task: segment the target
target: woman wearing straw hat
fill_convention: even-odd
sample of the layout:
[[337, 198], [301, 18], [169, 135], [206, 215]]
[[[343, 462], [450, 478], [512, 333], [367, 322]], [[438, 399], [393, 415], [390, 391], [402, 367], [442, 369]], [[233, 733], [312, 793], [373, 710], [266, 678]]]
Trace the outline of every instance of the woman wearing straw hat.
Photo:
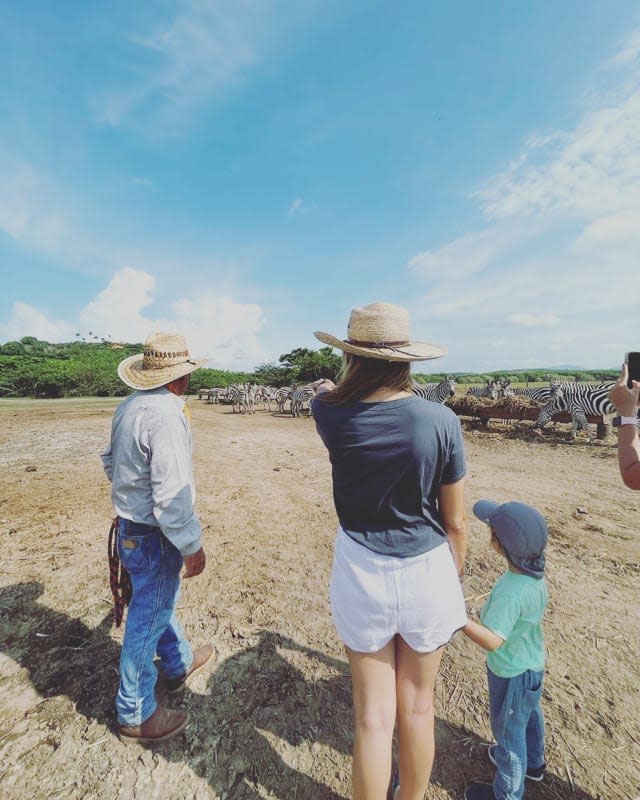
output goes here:
[[119, 363], [118, 374], [123, 382], [136, 391], [120, 403], [113, 417], [110, 445], [102, 456], [105, 471], [112, 484], [112, 501], [117, 514], [117, 550], [121, 563], [130, 577], [132, 590], [120, 661], [120, 680], [116, 703], [120, 738], [126, 742], [157, 742], [172, 738], [185, 727], [188, 719], [185, 711], [168, 709], [158, 705], [155, 695], [157, 675], [153, 657], [157, 654], [168, 694], [183, 688], [188, 677], [209, 659], [213, 648], [207, 644], [193, 651], [176, 617], [175, 609], [179, 595], [180, 571], [184, 563], [186, 579], [201, 574], [205, 565], [200, 523], [194, 511], [195, 491], [192, 470], [191, 429], [182, 395], [188, 391], [190, 374], [206, 362], [190, 359], [185, 338], [174, 333], [153, 333], [146, 341], [143, 354], [130, 357]]
[[[383, 302], [352, 310], [346, 340], [317, 331], [316, 338], [345, 352], [342, 378], [336, 388], [329, 382], [320, 387], [312, 406], [317, 428], [329, 452], [332, 469], [334, 503], [339, 521], [331, 579], [331, 609], [337, 632], [345, 644], [351, 668], [355, 722], [352, 783], [354, 800], [383, 800], [386, 794], [396, 800], [422, 800], [429, 780], [434, 756], [433, 692], [444, 646], [467, 621], [460, 579], [463, 573], [466, 543], [463, 488], [465, 462], [460, 421], [450, 409], [411, 394], [410, 362], [438, 358], [446, 351], [437, 345], [410, 339], [408, 311]], [[397, 722], [399, 774], [389, 783], [392, 761], [392, 738]]]

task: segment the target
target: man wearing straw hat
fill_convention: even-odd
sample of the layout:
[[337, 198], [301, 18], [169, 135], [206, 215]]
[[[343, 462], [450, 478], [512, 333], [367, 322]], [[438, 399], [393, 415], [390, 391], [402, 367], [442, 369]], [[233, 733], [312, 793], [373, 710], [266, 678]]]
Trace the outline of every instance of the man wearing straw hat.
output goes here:
[[158, 675], [153, 659], [157, 654], [167, 693], [171, 694], [183, 688], [188, 677], [211, 657], [212, 647], [207, 644], [193, 651], [177, 619], [175, 610], [179, 594], [181, 567], [185, 566], [184, 578], [201, 574], [205, 566], [200, 523], [194, 510], [195, 492], [192, 468], [192, 442], [188, 412], [182, 397], [189, 389], [189, 374], [206, 362], [190, 359], [185, 337], [172, 333], [153, 333], [147, 338], [143, 354], [127, 358], [119, 364], [118, 375], [123, 382], [136, 391], [120, 403], [113, 417], [110, 445], [102, 455], [105, 472], [112, 483], [112, 501], [117, 514], [117, 555], [130, 578], [132, 591], [120, 659], [120, 681], [116, 701], [120, 739], [127, 742], [157, 742], [171, 738], [184, 729], [188, 720], [187, 712], [159, 706], [154, 693]]

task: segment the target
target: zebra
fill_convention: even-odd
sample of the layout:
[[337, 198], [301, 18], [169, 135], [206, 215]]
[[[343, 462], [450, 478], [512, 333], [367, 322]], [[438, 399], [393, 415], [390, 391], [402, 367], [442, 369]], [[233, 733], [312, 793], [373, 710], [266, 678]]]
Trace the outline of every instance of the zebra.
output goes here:
[[276, 401], [276, 397], [277, 389], [274, 387], [266, 385], [260, 385], [256, 388], [255, 397], [255, 402], [261, 402], [266, 409], [270, 412], [271, 410], [271, 401]]
[[228, 387], [228, 391], [232, 406], [233, 413], [250, 414], [255, 413], [255, 391], [256, 387], [249, 383], [245, 384], [233, 384]]
[[278, 412], [278, 413], [283, 414], [285, 410], [284, 407], [287, 400], [291, 401], [292, 392], [297, 387], [281, 387], [276, 390], [275, 396], [275, 400]]
[[455, 396], [455, 379], [447, 378], [437, 384], [433, 383], [427, 384], [421, 384], [413, 382], [411, 388], [412, 393], [421, 398], [438, 403], [444, 403], [450, 397]]
[[300, 416], [302, 411], [306, 411], [309, 416], [311, 413], [310, 405], [311, 401], [315, 395], [315, 391], [312, 385], [308, 384], [300, 388], [297, 388], [292, 391], [291, 400], [291, 414], [295, 417]]
[[602, 416], [614, 414], [615, 408], [607, 396], [616, 382], [611, 382], [596, 384], [586, 384], [562, 382], [552, 385], [550, 399], [542, 408], [534, 425], [534, 431], [541, 431], [545, 424], [558, 412], [565, 411], [571, 414], [572, 420], [572, 429], [569, 440], [575, 440], [579, 429], [584, 429], [591, 443], [594, 437], [587, 420], [587, 415]]
[[503, 387], [500, 391], [502, 397], [519, 397], [530, 400], [539, 404], [544, 404], [550, 400], [554, 383], [549, 386], [522, 388], [511, 388], [503, 383]]
[[466, 392], [466, 396], [471, 396], [475, 397], [488, 398], [495, 400], [498, 396], [498, 389], [496, 385], [496, 381], [492, 380], [487, 382], [484, 386], [473, 386]]

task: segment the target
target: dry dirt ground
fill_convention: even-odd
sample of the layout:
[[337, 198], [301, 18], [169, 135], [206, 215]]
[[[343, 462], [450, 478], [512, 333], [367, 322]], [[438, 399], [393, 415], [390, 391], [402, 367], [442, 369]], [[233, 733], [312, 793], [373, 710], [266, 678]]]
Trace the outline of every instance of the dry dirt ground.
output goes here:
[[[349, 671], [330, 619], [327, 590], [335, 525], [328, 459], [310, 419], [278, 416], [262, 410], [248, 417], [191, 398], [198, 504], [209, 561], [205, 574], [184, 583], [180, 614], [193, 643], [213, 642], [215, 657], [193, 678], [182, 699], [170, 701], [191, 711], [191, 726], [175, 740], [154, 748], [122, 744], [115, 734], [113, 707], [122, 630], [113, 628], [105, 544], [111, 515], [108, 485], [98, 457], [108, 438], [114, 400], [0, 401], [0, 796], [5, 800], [64, 798], [146, 800], [267, 798], [273, 800], [336, 800], [350, 797], [351, 708]], [[539, 507], [549, 518], [548, 577], [551, 600], [546, 619], [548, 667], [544, 697], [549, 771], [544, 783], [527, 786], [527, 799], [629, 800], [640, 794], [639, 601], [640, 593], [640, 494], [624, 489], [618, 475], [614, 444], [566, 443], [567, 426], [535, 438], [530, 423], [494, 423], [481, 431], [464, 422], [468, 459], [468, 510], [477, 498], [522, 499]], [[430, 800], [461, 799], [466, 781], [491, 777], [485, 746], [490, 739], [483, 653], [459, 634], [447, 649], [437, 690], [437, 754], [429, 794]], [[483, 526], [470, 515], [468, 571], [465, 587], [469, 607], [478, 609], [501, 568]]]

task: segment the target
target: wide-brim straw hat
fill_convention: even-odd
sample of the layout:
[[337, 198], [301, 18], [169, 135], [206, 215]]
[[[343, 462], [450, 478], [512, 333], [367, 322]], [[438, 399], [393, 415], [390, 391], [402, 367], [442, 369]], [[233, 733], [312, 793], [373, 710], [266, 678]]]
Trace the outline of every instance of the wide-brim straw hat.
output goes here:
[[412, 340], [410, 333], [409, 312], [405, 309], [395, 305], [380, 302], [351, 310], [346, 340], [324, 332], [314, 332], [315, 337], [322, 342], [354, 355], [389, 361], [414, 361], [434, 359], [446, 355], [447, 349], [437, 344], [424, 341]]
[[144, 345], [144, 353], [125, 358], [118, 366], [118, 375], [125, 384], [134, 389], [143, 391], [158, 388], [191, 373], [204, 365], [208, 359], [193, 360], [189, 354], [186, 339], [177, 333], [155, 332], [148, 337]]

